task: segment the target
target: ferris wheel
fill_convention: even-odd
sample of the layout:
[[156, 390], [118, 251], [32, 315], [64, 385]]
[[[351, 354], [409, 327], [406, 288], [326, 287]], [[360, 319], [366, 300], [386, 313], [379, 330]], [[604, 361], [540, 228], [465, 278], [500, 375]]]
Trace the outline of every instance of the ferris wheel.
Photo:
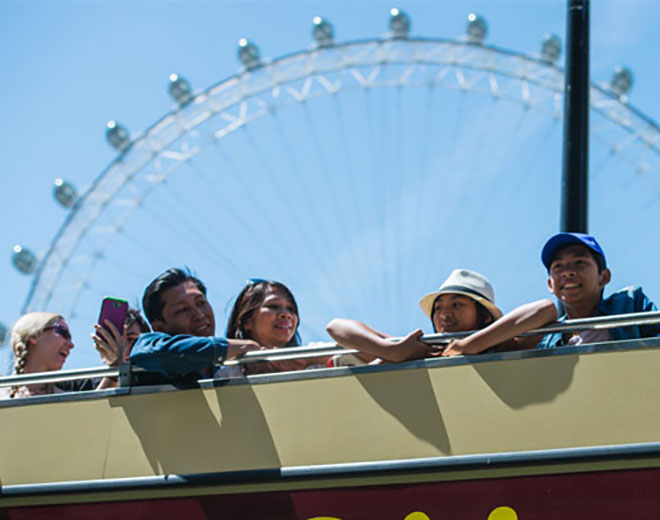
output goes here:
[[[495, 281], [496, 287], [516, 282], [523, 289], [535, 283], [525, 264], [539, 249], [539, 241], [555, 230], [558, 213], [564, 71], [556, 64], [562, 52], [558, 36], [546, 36], [537, 55], [510, 51], [486, 43], [487, 21], [470, 13], [465, 36], [459, 39], [411, 37], [409, 15], [394, 8], [389, 15], [389, 36], [336, 44], [332, 24], [318, 16], [313, 21], [314, 46], [276, 59], [262, 60], [257, 45], [242, 38], [238, 46], [239, 72], [197, 93], [182, 76], [171, 74], [168, 87], [177, 107], [133, 139], [120, 123], [109, 121], [106, 138], [119, 154], [82, 194], [64, 180], [57, 180], [54, 197], [70, 212], [41, 259], [22, 246], [14, 247], [13, 265], [34, 277], [22, 311], [51, 310], [65, 316], [78, 337], [96, 320], [100, 300], [107, 295], [123, 296], [135, 304], [150, 279], [171, 265], [188, 265], [207, 283], [218, 315], [247, 278], [255, 276], [280, 280], [292, 288], [301, 309], [301, 331], [306, 341], [323, 338], [323, 326], [332, 316], [352, 316], [394, 333], [403, 333], [421, 318], [415, 304], [420, 295], [436, 287], [453, 267], [466, 266], [488, 273], [493, 263], [509, 263]], [[601, 235], [625, 232], [626, 226], [645, 220], [656, 208], [660, 167], [660, 133], [657, 124], [627, 102], [633, 74], [619, 67], [608, 84], [591, 84], [591, 139], [592, 217]], [[610, 215], [615, 203], [627, 219]]]

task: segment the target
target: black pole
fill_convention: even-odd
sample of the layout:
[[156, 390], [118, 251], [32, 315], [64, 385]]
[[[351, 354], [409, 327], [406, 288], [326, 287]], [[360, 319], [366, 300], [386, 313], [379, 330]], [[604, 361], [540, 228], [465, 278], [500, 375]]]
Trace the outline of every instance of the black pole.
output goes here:
[[566, 59], [565, 74], [564, 122], [563, 155], [561, 193], [561, 214], [560, 227], [561, 231], [579, 232], [586, 233], [588, 228], [588, 149], [589, 127], [589, 0], [567, 0]]

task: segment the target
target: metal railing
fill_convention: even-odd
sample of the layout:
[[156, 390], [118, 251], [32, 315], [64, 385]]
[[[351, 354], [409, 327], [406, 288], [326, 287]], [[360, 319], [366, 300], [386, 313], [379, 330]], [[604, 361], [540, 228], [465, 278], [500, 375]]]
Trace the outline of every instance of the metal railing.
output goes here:
[[[132, 373], [143, 372], [143, 369], [127, 364], [116, 367], [103, 367], [69, 370], [65, 370], [0, 377], [0, 388], [30, 384], [49, 383], [104, 377], [117, 377], [120, 387], [131, 386]], [[521, 336], [545, 335], [551, 333], [590, 330], [600, 330], [630, 326], [636, 326], [660, 323], [660, 311], [655, 311], [611, 316], [584, 318], [555, 323], [521, 334]], [[279, 361], [348, 354], [354, 354], [360, 351], [342, 347], [333, 342], [269, 350], [248, 352], [240, 359], [226, 361], [225, 365], [245, 364], [268, 361]], [[466, 332], [424, 334], [420, 340], [431, 345], [443, 345], [453, 340], [470, 336], [474, 331]], [[402, 339], [394, 337], [392, 341]]]

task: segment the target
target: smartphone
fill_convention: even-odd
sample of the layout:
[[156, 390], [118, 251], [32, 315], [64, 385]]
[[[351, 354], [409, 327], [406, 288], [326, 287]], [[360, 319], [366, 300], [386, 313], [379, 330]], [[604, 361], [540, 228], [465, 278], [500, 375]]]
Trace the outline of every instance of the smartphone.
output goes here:
[[118, 330], [120, 335], [123, 334], [124, 328], [124, 323], [128, 308], [128, 303], [126, 300], [110, 297], [105, 297], [102, 302], [100, 314], [98, 321], [99, 325], [107, 329], [105, 325], [105, 320], [108, 320], [112, 322]]

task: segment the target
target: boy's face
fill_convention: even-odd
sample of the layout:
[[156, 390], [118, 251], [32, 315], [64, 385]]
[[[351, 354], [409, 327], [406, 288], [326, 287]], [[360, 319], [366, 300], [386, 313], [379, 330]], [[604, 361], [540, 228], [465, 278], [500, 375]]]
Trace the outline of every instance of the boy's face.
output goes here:
[[570, 306], [574, 304], [598, 302], [604, 287], [610, 280], [611, 274], [608, 268], [599, 273], [598, 266], [589, 249], [585, 245], [575, 244], [559, 249], [555, 254], [549, 267], [548, 285], [549, 291], [553, 294], [564, 304]]

